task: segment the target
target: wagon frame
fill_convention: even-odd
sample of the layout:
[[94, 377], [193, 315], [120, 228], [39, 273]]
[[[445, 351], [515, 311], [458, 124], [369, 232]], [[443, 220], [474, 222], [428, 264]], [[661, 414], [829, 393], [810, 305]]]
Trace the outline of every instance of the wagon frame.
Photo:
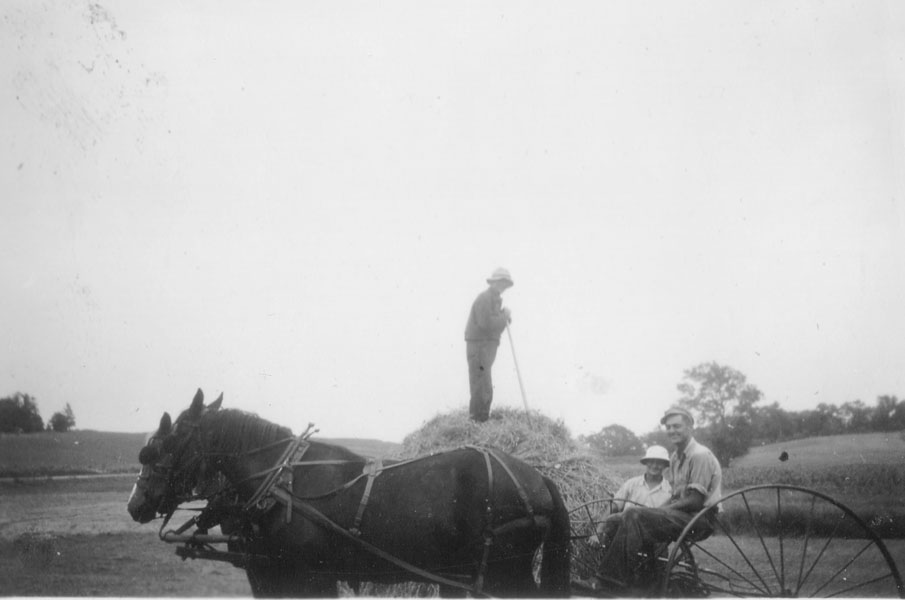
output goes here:
[[[645, 585], [628, 590], [626, 595], [654, 597], [817, 597], [872, 596], [905, 598], [905, 589], [899, 571], [885, 543], [864, 520], [849, 508], [825, 494], [803, 487], [781, 484], [753, 485], [726, 495], [715, 505], [720, 514], [713, 520], [713, 533], [702, 537], [695, 528], [711, 508], [696, 514], [673, 543], [653, 546], [646, 555], [639, 557]], [[605, 549], [593, 542], [598, 526], [613, 512], [614, 498], [602, 498], [580, 504], [569, 511], [572, 531], [572, 594], [577, 596], [613, 597], [614, 593], [594, 589], [586, 584], [596, 572]], [[195, 524], [193, 519], [176, 530], [161, 531], [161, 540], [182, 545], [175, 550], [180, 557], [225, 561], [241, 568], [266, 557], [215, 549], [214, 545], [238, 541], [238, 537], [185, 531]]]
[[[651, 546], [638, 560], [643, 573], [636, 573], [645, 585], [628, 590], [629, 595], [672, 597], [817, 597], [858, 596], [905, 597], [905, 587], [895, 563], [884, 542], [869, 525], [849, 508], [823, 493], [803, 487], [781, 484], [766, 484], [747, 487], [723, 496], [716, 504], [697, 513], [674, 542]], [[602, 498], [579, 505], [571, 510], [573, 548], [572, 552], [573, 592], [583, 596], [611, 597], [613, 593], [595, 589], [585, 584], [599, 569], [599, 562], [605, 549], [595, 544], [597, 525], [613, 512], [614, 498]], [[712, 534], [701, 537], [699, 524], [712, 511], [716, 511]]]

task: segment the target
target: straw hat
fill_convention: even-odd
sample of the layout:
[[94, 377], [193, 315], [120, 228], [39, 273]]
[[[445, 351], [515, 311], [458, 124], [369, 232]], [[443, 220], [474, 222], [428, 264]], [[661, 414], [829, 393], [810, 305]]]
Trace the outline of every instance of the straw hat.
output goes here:
[[496, 268], [491, 275], [487, 280], [487, 283], [491, 283], [497, 281], [506, 281], [510, 286], [515, 285], [508, 270], [504, 268]]

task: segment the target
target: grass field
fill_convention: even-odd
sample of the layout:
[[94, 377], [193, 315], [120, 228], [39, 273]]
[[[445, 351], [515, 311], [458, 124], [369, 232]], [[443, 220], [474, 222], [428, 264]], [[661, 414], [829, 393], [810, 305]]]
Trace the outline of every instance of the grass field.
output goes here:
[[67, 474], [113, 473], [138, 472], [137, 454], [145, 442], [146, 434], [136, 433], [112, 433], [87, 430], [62, 433], [48, 432], [29, 434], [0, 434], [0, 477], [32, 476]]
[[755, 468], [776, 466], [781, 464], [778, 458], [783, 451], [787, 452], [789, 459], [786, 464], [808, 467], [817, 467], [829, 464], [902, 464], [905, 460], [905, 438], [902, 431], [889, 433], [871, 433], [807, 438], [753, 447], [746, 455], [735, 460], [732, 468]]
[[[62, 433], [46, 432], [31, 434], [0, 434], [0, 478], [64, 475], [134, 473], [139, 470], [137, 456], [147, 437], [145, 433], [115, 433], [87, 430]], [[398, 451], [400, 446], [394, 443], [365, 439], [333, 439], [315, 438], [325, 442], [339, 444], [366, 456], [388, 457]]]

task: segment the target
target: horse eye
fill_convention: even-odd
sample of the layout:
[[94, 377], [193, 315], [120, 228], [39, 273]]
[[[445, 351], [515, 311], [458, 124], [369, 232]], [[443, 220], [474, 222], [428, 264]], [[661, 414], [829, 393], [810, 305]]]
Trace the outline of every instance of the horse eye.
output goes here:
[[167, 437], [163, 442], [162, 446], [165, 453], [172, 453], [176, 449], [177, 441], [174, 437]]
[[159, 453], [156, 448], [148, 446], [142, 448], [139, 454], [139, 460], [140, 464], [145, 465], [151, 464], [156, 461], [159, 456]]

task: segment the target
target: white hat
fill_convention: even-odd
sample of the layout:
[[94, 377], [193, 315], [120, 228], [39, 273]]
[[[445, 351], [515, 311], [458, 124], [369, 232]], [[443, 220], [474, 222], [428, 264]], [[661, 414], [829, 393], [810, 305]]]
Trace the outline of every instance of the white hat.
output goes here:
[[497, 268], [486, 281], [489, 283], [496, 281], [504, 281], [508, 282], [510, 286], [515, 284], [514, 283], [508, 270], [504, 268]]
[[652, 445], [647, 449], [644, 457], [639, 461], [643, 464], [650, 460], [659, 460], [669, 463], [669, 458], [668, 451], [664, 447], [657, 445]]

